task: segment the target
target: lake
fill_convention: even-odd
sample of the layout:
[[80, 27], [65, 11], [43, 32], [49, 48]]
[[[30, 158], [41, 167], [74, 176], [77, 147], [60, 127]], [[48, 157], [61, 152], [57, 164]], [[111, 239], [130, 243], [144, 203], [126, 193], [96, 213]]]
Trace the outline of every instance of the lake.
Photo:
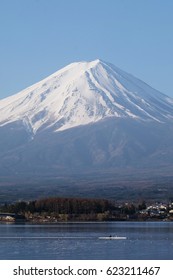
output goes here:
[[[76, 260], [78, 259], [83, 260], [124, 260], [137, 259], [141, 260], [145, 259], [154, 260], [173, 260], [173, 223], [169, 222], [101, 222], [92, 223], [64, 223], [39, 225], [31, 224], [0, 224], [0, 260], [24, 260], [28, 259], [45, 260], [45, 259], [52, 260]], [[99, 239], [99, 237], [110, 236], [124, 236], [128, 238], [124, 240], [109, 240]]]

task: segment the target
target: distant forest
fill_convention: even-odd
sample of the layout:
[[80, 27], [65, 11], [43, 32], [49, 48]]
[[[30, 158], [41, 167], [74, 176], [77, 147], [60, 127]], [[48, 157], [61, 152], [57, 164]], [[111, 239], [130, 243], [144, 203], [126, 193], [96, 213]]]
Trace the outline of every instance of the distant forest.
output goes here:
[[26, 201], [17, 202], [13, 204], [4, 204], [0, 209], [3, 212], [15, 213], [18, 214], [27, 212], [34, 213], [40, 213], [47, 212], [45, 213], [67, 214], [79, 214], [100, 213], [104, 213], [102, 212], [113, 210], [115, 207], [112, 202], [109, 201], [104, 199], [97, 199], [69, 198], [44, 198], [46, 199], [42, 199], [33, 201], [25, 202]]
[[41, 199], [33, 201], [22, 201], [11, 204], [5, 204], [0, 207], [0, 211], [4, 213], [14, 213], [18, 215], [23, 215], [26, 219], [40, 221], [59, 221], [82, 220], [101, 220], [99, 221], [108, 220], [124, 220], [127, 215], [134, 215], [138, 211], [146, 208], [145, 202], [142, 203], [136, 206], [132, 204], [125, 205], [121, 206], [116, 206], [115, 202], [110, 200], [102, 199], [76, 198], [64, 198], [55, 197], [49, 198]]

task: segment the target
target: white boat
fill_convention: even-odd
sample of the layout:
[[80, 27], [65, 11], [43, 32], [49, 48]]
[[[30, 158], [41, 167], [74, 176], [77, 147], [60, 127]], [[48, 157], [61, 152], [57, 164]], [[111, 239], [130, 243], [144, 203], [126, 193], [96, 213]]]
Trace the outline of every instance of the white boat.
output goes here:
[[104, 237], [99, 237], [99, 239], [113, 240], [123, 240], [127, 239], [127, 237], [121, 236], [104, 236], [106, 237], [102, 236]]

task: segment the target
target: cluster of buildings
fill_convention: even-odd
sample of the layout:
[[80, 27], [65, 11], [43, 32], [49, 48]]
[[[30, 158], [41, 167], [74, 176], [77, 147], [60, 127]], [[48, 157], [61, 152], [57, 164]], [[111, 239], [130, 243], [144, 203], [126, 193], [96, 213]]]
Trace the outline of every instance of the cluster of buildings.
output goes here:
[[173, 220], [173, 202], [168, 203], [156, 202], [158, 203], [154, 203], [146, 207], [147, 208], [140, 211], [139, 210], [139, 215], [143, 217], [150, 218], [168, 219]]

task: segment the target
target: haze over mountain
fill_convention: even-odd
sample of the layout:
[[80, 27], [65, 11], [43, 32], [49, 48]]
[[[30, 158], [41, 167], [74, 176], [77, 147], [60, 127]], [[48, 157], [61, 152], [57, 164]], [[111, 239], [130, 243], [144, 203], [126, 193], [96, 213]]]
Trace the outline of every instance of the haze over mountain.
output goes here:
[[128, 170], [155, 170], [162, 170], [164, 174], [169, 173], [173, 166], [173, 99], [159, 92], [140, 80], [109, 63], [99, 60], [89, 62], [79, 62], [73, 63], [56, 72], [43, 80], [16, 94], [0, 101], [0, 176], [7, 176], [16, 175], [20, 177], [30, 175], [38, 176], [59, 176], [73, 173], [78, 174], [94, 172], [98, 174], [105, 172], [112, 174]]

